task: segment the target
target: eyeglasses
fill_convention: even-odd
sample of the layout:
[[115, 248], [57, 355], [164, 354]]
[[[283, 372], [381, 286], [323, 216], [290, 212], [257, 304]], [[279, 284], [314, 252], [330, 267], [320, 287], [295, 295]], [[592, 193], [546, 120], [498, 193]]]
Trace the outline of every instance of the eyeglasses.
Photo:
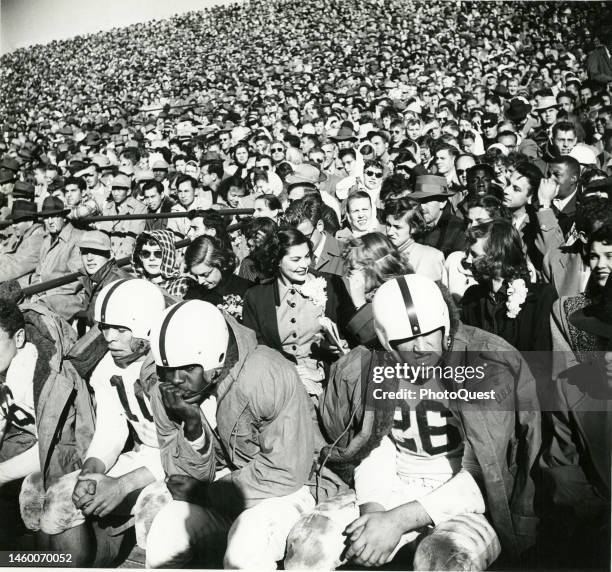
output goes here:
[[365, 175], [369, 177], [374, 177], [379, 179], [382, 178], [383, 174], [382, 172], [377, 172], [369, 170], [367, 170], [366, 172], [365, 170]]
[[284, 148], [282, 147], [272, 147], [271, 150], [273, 152], [283, 152], [284, 150]]
[[140, 258], [143, 259], [148, 259], [153, 258], [159, 260], [163, 259], [162, 258], [162, 251], [160, 250], [153, 250], [145, 249], [143, 248], [140, 253]]
[[311, 240], [313, 235], [316, 230], [316, 226], [314, 226], [312, 231], [309, 234], [305, 234], [306, 238], [309, 240]]

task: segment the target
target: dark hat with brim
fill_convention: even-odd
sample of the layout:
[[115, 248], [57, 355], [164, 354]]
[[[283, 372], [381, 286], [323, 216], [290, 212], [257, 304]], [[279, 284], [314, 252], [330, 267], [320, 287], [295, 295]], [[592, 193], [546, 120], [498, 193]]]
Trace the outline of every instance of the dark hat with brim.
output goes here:
[[15, 172], [19, 171], [20, 167], [20, 166], [19, 162], [15, 159], [11, 157], [5, 157], [0, 164], [0, 168], [9, 170]]
[[531, 105], [523, 100], [519, 98], [512, 99], [508, 108], [506, 111], [506, 117], [510, 120], [514, 122], [521, 121], [526, 118], [531, 111]]
[[18, 198], [34, 198], [35, 193], [35, 189], [33, 184], [28, 182], [21, 181], [17, 181], [13, 188], [13, 197]]
[[13, 202], [11, 213], [7, 217], [8, 220], [14, 223], [30, 220], [35, 220], [37, 217], [37, 211], [35, 203], [26, 200], [18, 199]]
[[48, 218], [53, 217], [64, 216], [70, 212], [70, 209], [66, 209], [63, 202], [59, 197], [51, 196], [44, 199], [41, 210], [37, 213], [39, 218]]
[[573, 313], [569, 317], [569, 322], [577, 328], [590, 334], [610, 340], [612, 340], [612, 275], [610, 275], [606, 281], [601, 299], [597, 302]]
[[10, 183], [14, 181], [16, 177], [14, 172], [10, 170], [6, 169], [0, 169], [0, 184], [5, 184]]
[[357, 137], [353, 131], [350, 128], [342, 126], [338, 131], [337, 136], [328, 137], [333, 141], [357, 141]]

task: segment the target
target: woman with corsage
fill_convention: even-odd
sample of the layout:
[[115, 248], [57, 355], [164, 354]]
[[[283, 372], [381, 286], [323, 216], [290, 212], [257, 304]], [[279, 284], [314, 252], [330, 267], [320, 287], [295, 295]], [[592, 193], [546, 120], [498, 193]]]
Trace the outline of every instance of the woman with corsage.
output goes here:
[[478, 327], [501, 337], [524, 354], [537, 380], [542, 383], [550, 379], [552, 341], [550, 319], [552, 306], [557, 297], [555, 287], [549, 284], [538, 284], [531, 281], [527, 260], [519, 233], [507, 219], [495, 219], [489, 222], [472, 228], [468, 233], [469, 250], [466, 261], [471, 267], [478, 284], [473, 285], [466, 290], [461, 302], [462, 320], [465, 324]]
[[346, 349], [342, 339], [343, 320], [355, 310], [346, 290], [338, 277], [313, 274], [309, 269], [313, 253], [312, 245], [309, 239], [297, 229], [285, 228], [272, 233], [251, 255], [268, 278], [266, 282], [255, 286], [246, 292], [243, 313], [243, 324], [255, 331], [259, 342], [276, 349], [296, 364], [302, 382], [308, 394], [316, 398], [322, 393], [326, 367]]
[[247, 291], [254, 283], [233, 273], [237, 263], [236, 255], [219, 238], [203, 235], [194, 239], [186, 250], [184, 264], [189, 271], [196, 279], [198, 284], [193, 284], [186, 292], [184, 299], [200, 299], [211, 303], [231, 314], [235, 318], [241, 321], [244, 296]]

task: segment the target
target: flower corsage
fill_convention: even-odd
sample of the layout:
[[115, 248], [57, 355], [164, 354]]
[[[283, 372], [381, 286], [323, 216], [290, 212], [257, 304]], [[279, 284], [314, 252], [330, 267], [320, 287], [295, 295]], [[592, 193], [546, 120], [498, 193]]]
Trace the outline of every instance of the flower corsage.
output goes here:
[[510, 318], [516, 318], [520, 312], [523, 305], [526, 299], [528, 291], [527, 287], [523, 279], [517, 279], [510, 282], [507, 291], [507, 295], [508, 299], [506, 303], [507, 309], [507, 316]]
[[232, 294], [223, 296], [223, 303], [216, 305], [219, 309], [223, 310], [238, 320], [242, 320], [243, 301], [242, 297], [236, 294]]
[[316, 277], [304, 283], [299, 290], [302, 295], [307, 298], [316, 306], [324, 311], [326, 306], [327, 300], [326, 286], [327, 286], [326, 280], [322, 277]]

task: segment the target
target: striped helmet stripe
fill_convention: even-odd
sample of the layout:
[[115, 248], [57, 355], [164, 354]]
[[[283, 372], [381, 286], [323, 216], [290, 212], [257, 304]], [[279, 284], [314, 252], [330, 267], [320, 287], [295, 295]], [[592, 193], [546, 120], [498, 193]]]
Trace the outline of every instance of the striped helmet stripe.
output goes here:
[[398, 284], [404, 303], [412, 334], [414, 336], [422, 334], [421, 329], [412, 297], [405, 277], [403, 276], [397, 279]]
[[187, 301], [183, 301], [178, 303], [169, 311], [164, 320], [160, 329], [159, 340], [159, 349], [160, 357], [164, 366], [168, 367], [168, 362], [165, 345], [166, 333], [170, 322], [172, 318], [175, 314]]
[[101, 306], [100, 317], [100, 323], [106, 323], [106, 313], [108, 304], [110, 299], [112, 295], [119, 286], [124, 283], [131, 279], [130, 278], [126, 278], [117, 281], [108, 291], [104, 300]]

